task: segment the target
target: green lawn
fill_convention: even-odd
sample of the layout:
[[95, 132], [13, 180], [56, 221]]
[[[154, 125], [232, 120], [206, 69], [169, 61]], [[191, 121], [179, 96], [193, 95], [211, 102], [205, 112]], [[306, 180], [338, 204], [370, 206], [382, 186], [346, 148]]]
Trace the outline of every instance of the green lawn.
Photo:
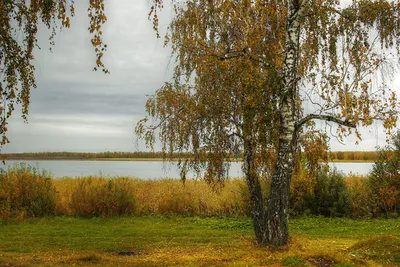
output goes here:
[[314, 218], [292, 219], [290, 225], [292, 239], [290, 245], [284, 249], [260, 248], [254, 242], [253, 232], [250, 220], [246, 218], [209, 218], [187, 217], [145, 217], [97, 218], [89, 219], [69, 217], [44, 218], [26, 219], [20, 222], [0, 222], [0, 266], [23, 266], [88, 265], [111, 266], [119, 265], [134, 266], [168, 266], [172, 265], [191, 266], [351, 266], [400, 266], [400, 220], [382, 220], [360, 221], [345, 219], [334, 219]]

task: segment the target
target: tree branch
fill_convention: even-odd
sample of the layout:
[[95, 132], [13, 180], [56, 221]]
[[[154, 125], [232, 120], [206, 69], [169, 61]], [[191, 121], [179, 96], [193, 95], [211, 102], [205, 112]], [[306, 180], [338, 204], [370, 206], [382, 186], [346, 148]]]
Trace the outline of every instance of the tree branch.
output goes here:
[[147, 126], [146, 128], [152, 131], [153, 131], [157, 129], [166, 121], [173, 116], [174, 116], [180, 112], [184, 110], [184, 106], [180, 108], [179, 108], [177, 112], [175, 113], [171, 113], [165, 116], [164, 118], [160, 119], [160, 121], [157, 125]]
[[270, 68], [270, 64], [269, 64], [265, 62], [260, 58], [255, 58], [255, 57], [251, 55], [250, 50], [248, 47], [246, 47], [241, 50], [231, 50], [227, 49], [223, 54], [212, 54], [210, 55], [217, 58], [217, 59], [222, 61], [240, 57], [247, 56], [252, 60], [262, 64], [267, 68]]
[[241, 50], [232, 50], [228, 49], [222, 54], [210, 54], [213, 56], [219, 59], [220, 60], [227, 60], [244, 56], [246, 55], [246, 49], [248, 48], [245, 48]]
[[296, 126], [296, 131], [298, 130], [307, 122], [315, 119], [329, 121], [334, 122], [338, 124], [352, 128], [356, 128], [356, 124], [347, 120], [342, 120], [338, 118], [328, 115], [315, 114], [311, 114], [309, 115], [308, 115], [299, 121]]

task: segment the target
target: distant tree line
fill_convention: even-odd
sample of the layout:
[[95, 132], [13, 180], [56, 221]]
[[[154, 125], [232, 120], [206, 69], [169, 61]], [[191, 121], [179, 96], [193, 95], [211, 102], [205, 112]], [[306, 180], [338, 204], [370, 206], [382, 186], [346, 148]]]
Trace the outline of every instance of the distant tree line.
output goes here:
[[332, 161], [374, 161], [378, 159], [378, 153], [375, 151], [332, 151], [328, 153], [329, 160]]
[[[142, 158], [147, 159], [162, 158], [166, 156], [161, 152], [113, 152], [108, 151], [104, 152], [95, 153], [87, 152], [46, 152], [24, 153], [11, 153], [3, 154], [6, 159], [11, 159], [15, 160], [22, 159], [54, 159], [58, 160], [69, 159], [120, 159], [118, 158], [125, 159], [136, 158], [134, 159]], [[187, 153], [183, 153], [179, 154], [173, 155], [173, 157], [187, 157], [191, 156]]]
[[[172, 158], [181, 159], [190, 158], [193, 154], [184, 152], [179, 153], [167, 154], [163, 152], [113, 152], [107, 151], [105, 152], [100, 152], [96, 153], [88, 152], [43, 152], [21, 153], [6, 153], [2, 155], [4, 159], [13, 160], [38, 160], [42, 159], [44, 160], [53, 159], [58, 160], [81, 159], [162, 159], [167, 157]], [[239, 153], [236, 155], [232, 155], [228, 158], [241, 158], [243, 154]]]
[[[88, 152], [46, 152], [24, 153], [9, 153], [3, 154], [3, 158], [11, 160], [27, 160], [54, 159], [58, 160], [79, 159], [155, 159], [161, 159], [167, 156], [162, 152], [112, 152], [109, 151], [105, 152], [94, 153]], [[374, 161], [378, 159], [378, 153], [375, 151], [332, 151], [328, 153], [328, 161]], [[174, 153], [171, 158], [191, 158], [191, 153]], [[230, 157], [232, 159], [242, 159], [244, 153], [240, 152]], [[168, 155], [169, 158], [172, 155]]]

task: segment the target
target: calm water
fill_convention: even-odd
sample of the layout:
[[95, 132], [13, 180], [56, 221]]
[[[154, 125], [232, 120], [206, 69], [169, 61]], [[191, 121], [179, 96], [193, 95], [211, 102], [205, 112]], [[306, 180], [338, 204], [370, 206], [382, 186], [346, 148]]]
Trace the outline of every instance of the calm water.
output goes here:
[[[111, 177], [122, 176], [135, 177], [145, 179], [172, 178], [176, 178], [180, 177], [178, 168], [176, 163], [164, 163], [160, 161], [18, 161], [10, 160], [1, 168], [6, 170], [8, 166], [21, 163], [37, 167], [41, 170], [47, 170], [56, 178], [67, 176], [73, 177], [94, 175], [99, 176]], [[352, 173], [357, 174], [367, 174], [372, 168], [373, 163], [330, 163], [329, 165], [336, 168], [346, 174]], [[241, 162], [233, 162], [230, 167], [229, 174], [230, 177], [242, 177]], [[188, 177], [194, 177], [194, 174], [188, 174]]]

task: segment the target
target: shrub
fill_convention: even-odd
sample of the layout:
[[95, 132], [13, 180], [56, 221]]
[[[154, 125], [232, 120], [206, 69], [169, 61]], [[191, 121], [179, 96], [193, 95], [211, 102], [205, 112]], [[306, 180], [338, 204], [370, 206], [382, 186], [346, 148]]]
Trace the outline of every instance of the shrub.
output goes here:
[[7, 172], [3, 171], [0, 175], [0, 218], [7, 219], [10, 217], [23, 216], [35, 217], [40, 216], [53, 215], [55, 211], [56, 201], [56, 191], [51, 178], [46, 172], [41, 172], [36, 168], [20, 164], [9, 168]]
[[298, 155], [294, 168], [291, 185], [289, 198], [290, 204], [290, 216], [308, 215], [310, 212], [309, 202], [313, 195], [316, 182], [316, 174], [322, 169], [327, 168], [328, 154], [328, 140], [326, 135], [318, 131], [312, 131], [305, 133], [302, 137], [302, 150]]
[[173, 214], [196, 215], [209, 216], [232, 215], [243, 215], [247, 212], [245, 203], [246, 201], [246, 192], [247, 188], [242, 180], [230, 180], [225, 182], [225, 186], [221, 188], [213, 188], [202, 180], [188, 180], [184, 183], [176, 179], [164, 179], [160, 180], [138, 180], [135, 190], [138, 204], [138, 214]]
[[302, 169], [301, 172], [295, 173], [292, 178], [290, 193], [289, 197], [290, 205], [290, 215], [294, 217], [299, 216], [305, 215], [310, 213], [310, 201], [313, 197], [313, 192], [315, 185], [315, 177], [311, 174], [310, 174], [304, 169]]
[[393, 214], [397, 215], [400, 210], [400, 130], [394, 135], [392, 136], [390, 144], [386, 147], [378, 152], [378, 159], [375, 163], [369, 177], [369, 185], [372, 192], [372, 196], [379, 207], [379, 214], [375, 214], [378, 216], [382, 214], [389, 215]]
[[346, 187], [343, 175], [335, 170], [329, 172], [327, 168], [324, 168], [317, 173], [316, 179], [316, 183], [314, 189], [314, 196], [310, 197], [310, 204], [311, 212], [315, 215], [322, 215], [328, 217], [341, 217], [350, 215], [350, 204], [351, 202], [350, 195]]
[[375, 216], [378, 212], [379, 208], [374, 200], [371, 189], [369, 185], [368, 178], [365, 176], [353, 175], [349, 175], [351, 176], [347, 176], [345, 180], [347, 189], [351, 197], [351, 216], [354, 218], [370, 218]]
[[88, 177], [79, 179], [77, 186], [72, 193], [70, 203], [73, 214], [76, 215], [89, 217], [94, 216], [106, 216], [125, 215], [132, 214], [135, 210], [136, 205], [134, 196], [129, 179], [112, 179]]
[[[234, 215], [244, 215], [248, 212], [246, 204], [248, 201], [246, 192], [247, 188], [243, 180], [235, 179], [226, 181], [224, 187], [220, 188], [213, 188], [204, 181], [200, 180], [188, 180], [184, 183], [177, 179], [146, 180], [142, 180], [130, 178], [119, 178], [109, 179], [93, 177], [85, 178], [65, 178], [54, 181], [56, 186], [58, 195], [56, 208], [57, 214], [64, 215], [99, 216], [122, 215], [124, 209], [126, 215], [146, 215], [155, 214], [160, 215], [167, 214], [213, 216]], [[116, 196], [109, 192], [105, 193], [108, 190], [116, 190], [125, 191], [118, 203], [129, 203], [133, 201], [134, 205], [133, 209], [116, 208], [120, 212], [107, 212], [107, 207], [105, 201], [109, 204], [117, 201], [113, 200], [105, 200], [106, 197]], [[95, 207], [102, 206], [102, 209]]]

